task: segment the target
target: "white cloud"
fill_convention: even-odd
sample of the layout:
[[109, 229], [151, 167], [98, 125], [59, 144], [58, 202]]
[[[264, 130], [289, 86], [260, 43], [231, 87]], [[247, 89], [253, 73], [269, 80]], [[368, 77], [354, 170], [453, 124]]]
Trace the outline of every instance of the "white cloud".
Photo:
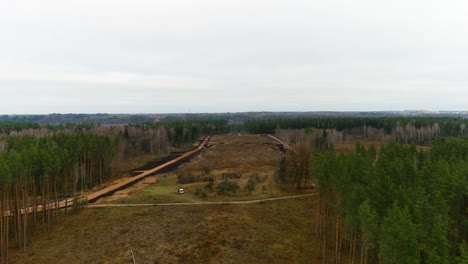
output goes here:
[[82, 87], [81, 89], [99, 89], [99, 87], [124, 87], [138, 89], [142, 92], [146, 90], [166, 90], [174, 92], [181, 91], [192, 91], [199, 92], [214, 91], [218, 89], [208, 81], [195, 78], [189, 78], [182, 76], [175, 77], [173, 76], [160, 76], [144, 75], [135, 73], [113, 72], [102, 74], [83, 74], [55, 73], [43, 72], [37, 73], [29, 72], [25, 73], [21, 72], [7, 72], [0, 73], [0, 82], [13, 83], [23, 83], [34, 84], [38, 86], [46, 86], [53, 83], [62, 85], [65, 90], [67, 85], [78, 85]]
[[[465, 14], [468, 3], [457, 0], [373, 1], [369, 0], [291, 1], [213, 1], [204, 0], [144, 1], [96, 1], [21, 0], [0, 3], [0, 113], [37, 112], [171, 112], [198, 111], [299, 110], [466, 109], [464, 98], [468, 98], [466, 67], [468, 63], [468, 18]], [[88, 96], [91, 92], [97, 96], [92, 100]], [[110, 93], [113, 100], [106, 100]]]

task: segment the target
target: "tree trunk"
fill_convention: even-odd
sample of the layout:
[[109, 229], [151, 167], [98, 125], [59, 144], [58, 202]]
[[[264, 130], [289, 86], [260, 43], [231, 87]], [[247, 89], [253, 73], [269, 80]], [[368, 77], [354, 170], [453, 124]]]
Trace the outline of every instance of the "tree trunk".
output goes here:
[[323, 233], [323, 262], [324, 264], [326, 263], [326, 259], [327, 235], [327, 220], [328, 210], [325, 204], [324, 203], [325, 208], [324, 206], [325, 211], [324, 211], [323, 228], [324, 226]]
[[4, 229], [4, 218], [5, 216], [4, 211], [5, 213], [4, 204], [4, 198], [3, 187], [0, 194], [0, 212], [2, 213], [0, 219], [0, 259], [1, 263], [6, 263], [5, 258], [5, 245], [6, 241]]
[[23, 248], [25, 251], [27, 244], [28, 224], [28, 211], [27, 192], [27, 182], [26, 178], [25, 178], [21, 187], [22, 197], [22, 202], [23, 200], [22, 206], [21, 213], [23, 225]]
[[353, 236], [352, 243], [352, 248], [351, 253], [352, 251], [351, 258], [351, 264], [354, 264], [356, 252], [357, 237], [357, 233], [358, 233], [357, 229], [356, 229]]

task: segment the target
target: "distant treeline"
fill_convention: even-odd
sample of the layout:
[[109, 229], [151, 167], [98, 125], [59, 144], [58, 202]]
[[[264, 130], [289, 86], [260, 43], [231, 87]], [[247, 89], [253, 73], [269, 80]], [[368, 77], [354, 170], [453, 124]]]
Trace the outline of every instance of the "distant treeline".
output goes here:
[[147, 115], [131, 114], [49, 114], [47, 115], [0, 115], [0, 121], [21, 122], [30, 122], [44, 124], [54, 124], [77, 123], [88, 123], [111, 124], [126, 124], [144, 122], [150, 122], [154, 120], [151, 116]]
[[431, 143], [433, 139], [440, 137], [455, 137], [468, 136], [468, 119], [460, 118], [438, 117], [392, 117], [370, 118], [316, 118], [282, 119], [250, 121], [245, 123], [245, 128], [249, 133], [268, 134], [272, 134], [280, 130], [286, 130], [313, 129], [327, 131], [331, 135], [342, 138], [353, 136], [361, 139], [384, 140], [389, 137], [401, 143], [412, 144], [420, 144], [427, 145]]
[[60, 131], [71, 130], [81, 131], [88, 130], [101, 126], [101, 124], [95, 123], [72, 123], [52, 124], [46, 123], [48, 124], [42, 124], [33, 122], [11, 121], [0, 121], [0, 135], [9, 135], [15, 132], [20, 132], [26, 130], [32, 130], [30, 131], [41, 129], [48, 130], [52, 132], [56, 132]]
[[168, 138], [171, 144], [176, 146], [193, 142], [200, 138], [201, 135], [207, 135], [224, 134], [230, 132], [230, 126], [226, 120], [192, 120], [188, 121], [159, 122], [149, 122], [133, 124], [130, 126], [148, 130], [149, 129], [159, 128], [163, 127], [166, 128], [168, 134]]
[[387, 133], [391, 133], [397, 126], [404, 127], [410, 124], [416, 128], [429, 127], [438, 124], [441, 136], [454, 137], [464, 135], [468, 135], [468, 130], [466, 128], [468, 124], [468, 119], [460, 118], [434, 117], [390, 117], [368, 118], [362, 118], [349, 117], [345, 118], [310, 118], [288, 119], [279, 119], [265, 120], [249, 121], [244, 124], [248, 132], [259, 134], [271, 134], [275, 132], [275, 129], [302, 129], [307, 128], [330, 129], [335, 129], [338, 131], [349, 130], [365, 126], [379, 129], [383, 129]]
[[405, 111], [390, 111], [360, 112], [323, 112], [254, 112], [200, 113], [171, 113], [149, 114], [107, 114], [103, 113], [93, 114], [58, 114], [36, 115], [0, 115], [0, 121], [12, 121], [31, 122], [45, 124], [84, 123], [114, 124], [124, 124], [150, 122], [165, 122], [201, 120], [226, 120], [231, 124], [242, 124], [251, 120], [291, 119], [306, 118], [369, 118], [392, 117], [446, 117], [455, 118], [457, 117], [468, 118], [468, 112], [443, 112]]
[[41, 127], [38, 123], [30, 122], [25, 122], [15, 121], [11, 122], [7, 121], [0, 121], [0, 134], [8, 134], [12, 131], [20, 131], [26, 129], [37, 129]]

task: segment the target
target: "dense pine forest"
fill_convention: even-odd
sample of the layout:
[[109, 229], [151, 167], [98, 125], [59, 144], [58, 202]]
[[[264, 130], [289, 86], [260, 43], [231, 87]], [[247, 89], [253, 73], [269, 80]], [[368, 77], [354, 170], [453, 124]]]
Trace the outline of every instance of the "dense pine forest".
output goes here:
[[339, 262], [341, 254], [346, 250], [351, 258], [364, 263], [466, 263], [468, 256], [467, 246], [468, 230], [467, 208], [468, 204], [468, 139], [450, 139], [448, 140], [436, 140], [429, 151], [418, 150], [413, 146], [404, 146], [394, 143], [386, 145], [378, 149], [372, 146], [368, 148], [358, 145], [355, 152], [340, 155], [328, 150], [315, 152], [311, 157], [311, 174], [316, 180], [320, 197], [313, 216], [316, 224], [315, 235], [324, 243], [333, 241], [335, 255]]
[[[359, 118], [347, 117], [343, 118], [310, 118], [259, 120], [233, 124], [225, 120], [210, 120], [159, 122], [139, 122], [127, 125], [104, 125], [92, 123], [39, 124], [34, 122], [0, 122], [0, 209], [3, 213], [0, 218], [1, 258], [5, 264], [8, 260], [8, 248], [27, 248], [33, 234], [46, 231], [59, 222], [59, 216], [77, 212], [79, 204], [63, 211], [53, 210], [53, 205], [70, 198], [79, 199], [83, 193], [121, 176], [121, 172], [113, 170], [112, 164], [141, 155], [164, 156], [174, 148], [188, 148], [203, 135], [242, 132], [274, 135], [293, 146], [293, 151], [286, 151], [278, 171], [278, 182], [299, 189], [316, 187], [319, 194], [312, 217], [315, 227], [313, 231], [320, 246], [324, 257], [332, 255], [338, 264], [345, 257], [355, 263], [468, 263], [468, 220], [467, 216], [468, 182], [468, 143], [466, 127], [468, 120], [459, 118], [407, 117]], [[357, 143], [354, 151], [337, 152], [335, 146], [346, 143], [354, 144], [360, 141], [373, 142], [365, 146]], [[31, 214], [20, 214], [26, 208], [31, 208]], [[43, 206], [44, 210], [36, 209]]]
[[[314, 119], [254, 121], [246, 123], [247, 129], [263, 133], [274, 131], [278, 137], [292, 144], [294, 150], [287, 153], [282, 161], [278, 175], [281, 182], [293, 185], [298, 189], [310, 188], [313, 182], [320, 195], [313, 213], [314, 231], [324, 258], [332, 256], [336, 263], [342, 263], [344, 258], [354, 263], [467, 263], [468, 257], [468, 140], [464, 129], [467, 121], [463, 119], [440, 118], [423, 118], [409, 119], [393, 118], [371, 119], [341, 119]], [[354, 151], [336, 152], [335, 146], [345, 141], [356, 142], [360, 140], [374, 142], [366, 147], [358, 143]], [[416, 143], [430, 147], [416, 147]]]

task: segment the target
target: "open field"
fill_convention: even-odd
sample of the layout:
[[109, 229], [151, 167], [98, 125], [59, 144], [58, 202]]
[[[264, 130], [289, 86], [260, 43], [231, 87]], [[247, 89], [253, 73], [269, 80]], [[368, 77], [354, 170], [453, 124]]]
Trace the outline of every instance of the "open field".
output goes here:
[[[292, 193], [287, 191], [283, 187], [278, 185], [274, 178], [283, 155], [271, 139], [258, 135], [234, 135], [214, 136], [210, 142], [209, 147], [188, 162], [180, 166], [176, 171], [147, 178], [136, 186], [118, 192], [113, 196], [100, 199], [97, 203], [151, 203], [174, 202], [215, 201], [227, 201], [261, 199], [293, 194], [311, 193], [310, 191], [298, 192], [294, 189]], [[237, 173], [241, 177], [235, 180], [240, 188], [237, 192], [224, 195], [219, 195], [214, 192], [200, 197], [199, 193], [208, 183], [202, 179], [207, 176], [215, 178], [215, 184], [221, 182], [223, 173]], [[250, 194], [243, 188], [248, 180], [253, 175], [258, 176], [261, 181], [255, 189]], [[177, 184], [177, 174], [186, 173], [198, 179], [194, 182], [187, 184]], [[185, 194], [180, 196], [175, 192], [179, 188], [184, 188]], [[138, 185], [143, 185], [139, 189]]]
[[[50, 233], [34, 238], [32, 244], [23, 252], [13, 252], [12, 263], [133, 263], [132, 250], [137, 263], [314, 263], [320, 261], [316, 241], [312, 235], [312, 210], [315, 199], [312, 195], [288, 200], [267, 201], [253, 204], [214, 204], [191, 206], [174, 206], [95, 208], [84, 208], [78, 215], [69, 217]], [[310, 190], [302, 192], [290, 191], [278, 185], [274, 178], [283, 154], [268, 138], [256, 135], [227, 135], [213, 137], [210, 146], [176, 171], [146, 178], [128, 189], [118, 191], [112, 196], [99, 199], [96, 204], [116, 203], [125, 204], [152, 203], [190, 203], [204, 201], [242, 201], [301, 194], [314, 192]], [[241, 176], [235, 180], [241, 188], [236, 192], [222, 195], [212, 192], [203, 197], [198, 192], [208, 183], [201, 181], [185, 184], [177, 183], [177, 174], [188, 173], [199, 179], [209, 175], [219, 184], [223, 173], [236, 173]], [[243, 187], [247, 181], [254, 173], [262, 182], [249, 194]], [[176, 193], [176, 188], [184, 188], [186, 194], [180, 195]]]
[[266, 171], [276, 170], [281, 160], [282, 155], [271, 139], [267, 137], [259, 135], [242, 135], [234, 134], [232, 135], [221, 135], [215, 136], [211, 139], [209, 149], [204, 152], [187, 164], [181, 167], [185, 170], [200, 171], [206, 167], [214, 171], [223, 171], [227, 170], [239, 172]]

